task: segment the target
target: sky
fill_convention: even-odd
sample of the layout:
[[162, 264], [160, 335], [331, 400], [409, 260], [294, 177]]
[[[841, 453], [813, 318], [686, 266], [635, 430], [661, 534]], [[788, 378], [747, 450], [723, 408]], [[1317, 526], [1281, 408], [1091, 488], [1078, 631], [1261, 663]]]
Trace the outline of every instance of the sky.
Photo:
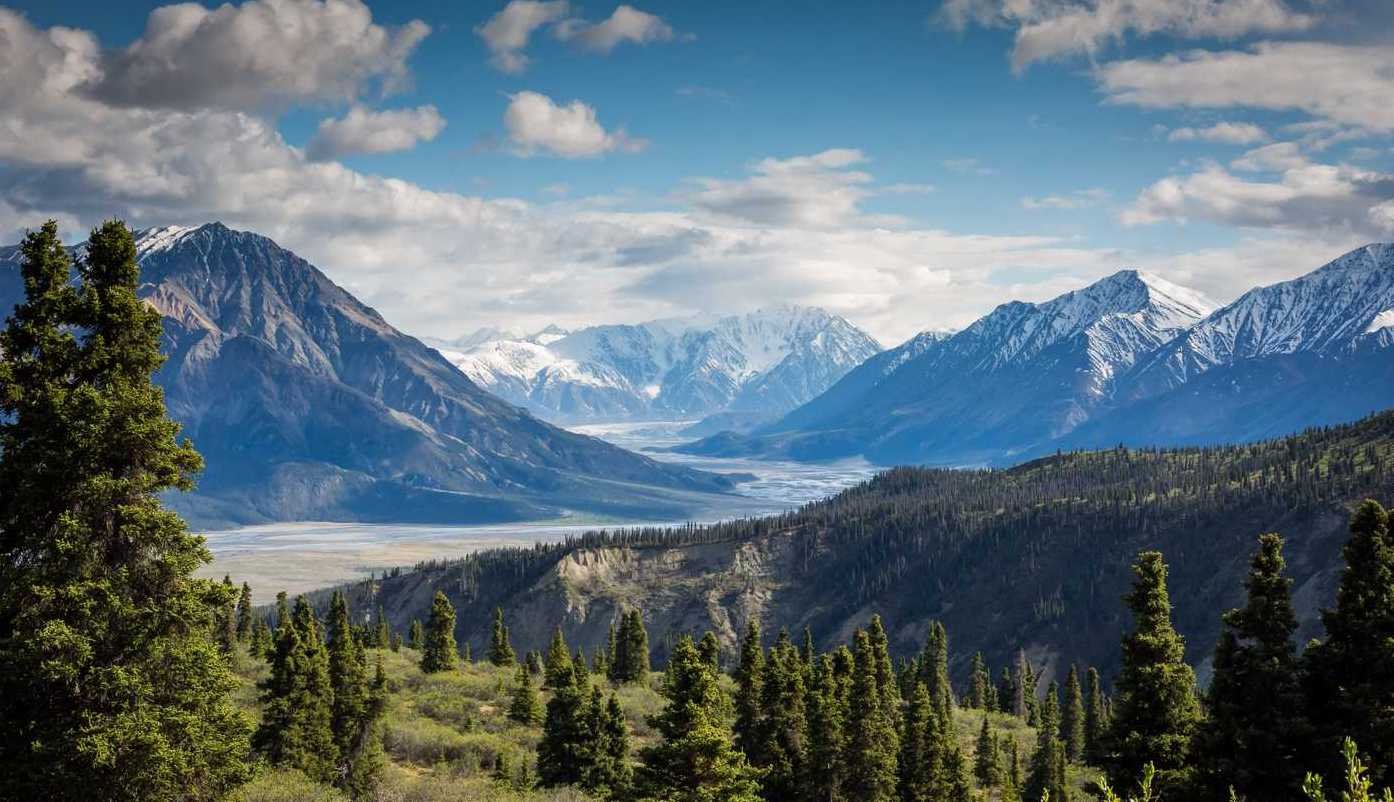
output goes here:
[[1042, 301], [1126, 267], [1140, 267], [1226, 303], [1253, 286], [1295, 277], [1365, 242], [1394, 240], [1394, 4], [1385, 0], [945, 0], [941, 2], [673, 2], [254, 0], [217, 6], [102, 0], [0, 2], [0, 243], [55, 217], [70, 241], [113, 215], [137, 227], [219, 221], [274, 237], [410, 333], [451, 338], [488, 325], [515, 331], [740, 311], [781, 304], [822, 305], [892, 345], [924, 329], [960, 328], [1006, 300]]

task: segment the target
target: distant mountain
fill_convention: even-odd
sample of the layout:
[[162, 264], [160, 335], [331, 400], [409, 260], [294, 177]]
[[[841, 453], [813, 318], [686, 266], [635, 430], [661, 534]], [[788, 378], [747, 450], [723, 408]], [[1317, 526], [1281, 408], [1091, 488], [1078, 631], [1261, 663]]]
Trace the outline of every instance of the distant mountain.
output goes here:
[[[167, 227], [139, 232], [137, 245], [142, 273], [141, 296], [164, 314], [167, 362], [158, 375], [170, 411], [208, 463], [196, 495], [171, 498], [198, 523], [212, 525], [279, 520], [353, 520], [467, 522], [549, 516], [571, 509], [646, 515], [685, 515], [693, 500], [690, 491], [725, 491], [730, 483], [725, 478], [664, 464], [552, 426], [479, 388], [433, 349], [398, 331], [309, 263], [265, 237], [212, 223], [195, 228]], [[6, 314], [20, 298], [17, 248], [0, 249], [0, 307]]]
[[602, 325], [572, 332], [551, 328], [526, 337], [494, 338], [466, 349], [442, 345], [440, 351], [480, 386], [549, 419], [569, 422], [634, 419], [684, 419], [721, 415], [723, 419], [771, 419], [820, 394], [854, 367], [880, 351], [877, 342], [844, 319], [820, 309], [788, 306], [721, 318], [659, 321], [634, 325]]
[[1085, 288], [1040, 304], [1008, 302], [955, 335], [925, 333], [854, 370], [825, 394], [748, 436], [718, 435], [682, 449], [699, 453], [779, 455], [800, 459], [819, 459], [862, 454], [882, 463], [973, 464], [1008, 459], [1067, 434], [1108, 404], [1119, 376], [1214, 309], [1214, 305], [1195, 292], [1137, 270], [1123, 270]]

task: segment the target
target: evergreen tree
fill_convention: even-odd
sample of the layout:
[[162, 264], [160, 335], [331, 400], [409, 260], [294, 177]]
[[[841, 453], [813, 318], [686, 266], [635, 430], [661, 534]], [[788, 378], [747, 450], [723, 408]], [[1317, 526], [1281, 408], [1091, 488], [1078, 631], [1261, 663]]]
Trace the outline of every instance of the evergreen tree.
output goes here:
[[899, 742], [895, 723], [888, 714], [878, 682], [878, 657], [867, 631], [858, 630], [854, 635], [855, 655], [848, 707], [847, 797], [860, 802], [888, 802], [896, 797]]
[[514, 664], [515, 654], [511, 644], [509, 631], [504, 622], [502, 608], [495, 608], [494, 617], [489, 650], [487, 656], [488, 660], [495, 666], [509, 666]]
[[815, 645], [811, 627], [805, 626], [803, 632], [803, 641], [800, 656], [806, 670], [811, 673], [816, 657]]
[[390, 628], [383, 608], [380, 604], [376, 609], [373, 647], [379, 649], [386, 649], [390, 647], [391, 635]]
[[544, 686], [550, 688], [558, 687], [572, 681], [573, 675], [573, 666], [569, 648], [565, 641], [562, 629], [558, 626], [554, 631], [547, 655], [545, 666]]
[[587, 713], [590, 732], [591, 754], [581, 782], [582, 788], [602, 799], [623, 799], [632, 779], [628, 761], [629, 741], [627, 724], [617, 696], [611, 694], [607, 705], [599, 688], [592, 688], [590, 704]]
[[252, 744], [273, 765], [298, 769], [315, 781], [328, 784], [335, 778], [339, 757], [333, 730], [333, 690], [329, 674], [329, 664], [313, 613], [304, 596], [297, 598], [294, 616], [278, 626], [277, 651], [271, 663], [271, 675], [261, 684], [263, 717]]
[[[844, 802], [847, 798], [843, 792], [846, 779], [846, 740], [844, 730], [846, 715], [846, 698], [842, 692], [832, 656], [824, 655], [817, 660], [813, 675], [813, 682], [808, 695], [808, 736], [806, 786], [804, 797], [812, 802]], [[758, 650], [758, 632], [755, 641]]]
[[[867, 628], [867, 633], [873, 656], [875, 680], [884, 714], [893, 729], [898, 729], [900, 722], [901, 697], [889, 651], [889, 640], [879, 614], [873, 614]], [[893, 756], [896, 750], [892, 749]]]
[[[1305, 678], [1311, 718], [1317, 733], [1313, 751], [1324, 760], [1339, 754], [1342, 738], [1349, 737], [1368, 754], [1376, 757], [1371, 768], [1371, 777], [1379, 786], [1394, 784], [1394, 722], [1394, 540], [1390, 533], [1389, 514], [1378, 502], [1367, 500], [1355, 511], [1350, 524], [1351, 535], [1343, 549], [1345, 566], [1338, 588], [1335, 608], [1321, 612], [1327, 639], [1307, 648]], [[1340, 765], [1326, 765], [1327, 774], [1334, 777]]]
[[226, 575], [222, 581], [222, 597], [224, 601], [218, 605], [216, 625], [218, 645], [224, 654], [231, 655], [235, 650], [238, 642], [237, 633], [236, 601], [237, 593], [229, 575]]
[[637, 781], [642, 795], [672, 802], [754, 802], [759, 799], [755, 772], [734, 745], [726, 721], [730, 705], [721, 689], [717, 676], [701, 658], [690, 637], [683, 636], [673, 649], [664, 677], [662, 693], [667, 700], [665, 707], [647, 719], [661, 738], [659, 744], [642, 749], [640, 773]]
[[383, 763], [381, 744], [375, 730], [386, 705], [386, 682], [383, 667], [379, 659], [375, 680], [368, 680], [366, 654], [362, 641], [354, 636], [346, 601], [341, 593], [336, 592], [331, 602], [328, 657], [330, 686], [332, 690], [331, 724], [338, 760], [335, 776], [335, 785], [345, 790], [354, 798], [364, 797], [372, 790]]
[[1009, 667], [1004, 666], [997, 686], [998, 706], [998, 711], [1009, 714], [1016, 714], [1016, 684], [1013, 678]]
[[897, 763], [899, 775], [897, 785], [900, 802], [928, 802], [935, 800], [944, 783], [942, 757], [938, 753], [939, 739], [939, 719], [931, 693], [923, 680], [917, 680], [904, 721], [904, 733], [900, 743], [900, 753]]
[[929, 626], [929, 632], [920, 660], [920, 679], [926, 686], [936, 710], [941, 712], [952, 709], [953, 703], [953, 695], [948, 672], [948, 638], [946, 630], [941, 622], [932, 621]]
[[1167, 793], [1183, 786], [1188, 779], [1188, 745], [1200, 715], [1192, 669], [1184, 660], [1184, 642], [1171, 624], [1171, 609], [1166, 584], [1167, 569], [1159, 552], [1143, 551], [1134, 566], [1134, 585], [1125, 600], [1134, 618], [1134, 630], [1123, 638], [1122, 666], [1117, 686], [1116, 712], [1110, 727], [1109, 753], [1105, 761], [1110, 781], [1115, 788], [1127, 788], [1136, 782], [1148, 762], [1156, 767], [1159, 792]]
[[1061, 712], [1060, 734], [1065, 744], [1065, 755], [1070, 762], [1081, 762], [1084, 758], [1086, 742], [1085, 715], [1082, 691], [1076, 666], [1072, 664], [1066, 682], [1064, 705]]
[[650, 668], [648, 636], [639, 612], [635, 610], [625, 614], [622, 619], [616, 645], [616, 657], [612, 667], [612, 680], [617, 683], [626, 683], [642, 681], [647, 678]]
[[741, 645], [740, 659], [735, 676], [737, 686], [735, 698], [735, 720], [733, 726], [736, 745], [748, 759], [754, 760], [758, 754], [759, 730], [763, 716], [762, 706], [764, 655], [758, 623], [752, 618], [748, 623]]
[[456, 619], [455, 609], [443, 592], [437, 590], [434, 595], [421, 650], [420, 667], [424, 673], [435, 673], [453, 670], [456, 666], [457, 650], [454, 632]]
[[720, 645], [714, 633], [708, 630], [698, 644], [699, 654], [711, 667], [715, 672], [720, 673]]
[[253, 627], [253, 612], [252, 595], [250, 585], [244, 581], [242, 585], [236, 608], [236, 636], [238, 641], [244, 645], [250, 643]]
[[1105, 736], [1104, 703], [1100, 676], [1097, 668], [1089, 667], [1086, 681], [1085, 724], [1085, 760], [1092, 764], [1097, 764], [1100, 760]]
[[136, 297], [139, 275], [133, 238], [123, 223], [111, 221], [93, 230], [72, 283], [69, 258], [52, 221], [26, 236], [20, 248], [24, 301], [15, 307], [0, 335], [0, 662], [0, 798], [55, 800], [206, 800], [219, 798], [245, 778], [248, 723], [226, 699], [236, 684], [215, 642], [213, 612], [235, 602], [218, 583], [192, 577], [211, 558], [205, 546], [159, 499], [166, 490], [189, 490], [202, 460], [166, 413], [162, 392], [150, 379], [160, 364], [161, 315]]
[[1058, 689], [1055, 683], [1051, 683], [1040, 709], [1040, 723], [1037, 733], [1037, 747], [1031, 758], [1025, 789], [1025, 799], [1039, 799], [1048, 793], [1051, 800], [1065, 802], [1069, 796], [1065, 773], [1065, 745], [1059, 736], [1061, 717], [1058, 699]]
[[554, 686], [551, 697], [547, 702], [542, 737], [537, 748], [539, 781], [544, 786], [574, 785], [582, 783], [591, 766], [594, 754], [592, 738], [593, 734], [588, 714], [588, 689], [573, 672], [571, 680]]
[[764, 714], [759, 727], [759, 743], [753, 764], [764, 770], [763, 795], [767, 800], [795, 799], [804, 785], [805, 751], [807, 728], [803, 663], [786, 630], [781, 632], [779, 639], [766, 657], [762, 682], [761, 706]]
[[980, 731], [975, 745], [974, 766], [974, 775], [980, 787], [986, 789], [1000, 785], [1001, 779], [1000, 755], [998, 740], [991, 728], [989, 715], [985, 713]]
[[1284, 574], [1283, 541], [1278, 534], [1262, 535], [1246, 581], [1247, 599], [1245, 607], [1226, 612], [1214, 656], [1214, 672], [1207, 699], [1207, 717], [1196, 732], [1193, 749], [1201, 783], [1212, 798], [1223, 798], [1231, 787], [1242, 798], [1277, 802], [1299, 798], [1303, 770], [1297, 748], [1303, 736], [1298, 662], [1292, 638], [1298, 623], [1290, 600], [1290, 582]]
[[988, 700], [992, 686], [990, 673], [987, 667], [981, 652], [975, 652], [970, 665], [970, 685], [967, 703], [969, 707], [982, 710], [988, 709]]
[[1028, 720], [1034, 700], [1034, 690], [1030, 679], [1031, 669], [1024, 650], [1018, 650], [1011, 691], [1012, 705], [1012, 713], [1023, 720]]
[[424, 639], [423, 628], [420, 619], [413, 619], [409, 626], [407, 646], [410, 648], [418, 650], [422, 648]]
[[536, 689], [532, 684], [530, 673], [525, 666], [519, 665], [517, 684], [512, 695], [511, 702], [508, 715], [512, 720], [530, 726], [542, 723], [543, 719], [543, 709]]
[[262, 659], [270, 659], [270, 655], [274, 653], [274, 643], [268, 626], [263, 618], [257, 616], [253, 618], [252, 631], [248, 652], [251, 657]]

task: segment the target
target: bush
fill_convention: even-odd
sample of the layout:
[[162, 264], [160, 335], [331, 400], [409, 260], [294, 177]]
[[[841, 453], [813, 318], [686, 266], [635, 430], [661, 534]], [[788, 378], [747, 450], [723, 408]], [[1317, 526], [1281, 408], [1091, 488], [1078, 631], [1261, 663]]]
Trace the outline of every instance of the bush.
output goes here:
[[298, 770], [283, 769], [262, 774], [237, 790], [229, 797], [228, 802], [348, 802], [347, 797], [337, 790], [314, 782]]

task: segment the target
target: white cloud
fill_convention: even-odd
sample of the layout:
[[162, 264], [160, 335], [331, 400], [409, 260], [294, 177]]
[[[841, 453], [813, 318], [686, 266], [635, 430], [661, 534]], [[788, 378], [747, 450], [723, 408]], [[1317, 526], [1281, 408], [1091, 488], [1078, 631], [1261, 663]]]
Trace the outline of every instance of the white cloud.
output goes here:
[[576, 99], [563, 106], [557, 104], [550, 98], [537, 92], [523, 91], [512, 95], [504, 116], [504, 123], [513, 151], [522, 156], [547, 153], [565, 158], [593, 157], [612, 151], [638, 152], [648, 145], [645, 140], [631, 138], [622, 130], [607, 132], [599, 122], [594, 108]]
[[1294, 142], [1278, 142], [1249, 150], [1230, 164], [1235, 169], [1251, 172], [1282, 171], [1306, 166], [1310, 162], [1301, 152], [1299, 145]]
[[1125, 225], [1144, 225], [1167, 221], [1201, 220], [1225, 225], [1293, 232], [1309, 232], [1327, 236], [1373, 237], [1388, 234], [1381, 211], [1394, 197], [1394, 175], [1361, 169], [1347, 164], [1316, 164], [1276, 144], [1253, 152], [1235, 162], [1234, 168], [1278, 172], [1275, 180], [1251, 180], [1236, 175], [1213, 163], [1191, 174], [1165, 178], [1144, 189], [1120, 217]]
[[1255, 144], [1269, 140], [1268, 134], [1259, 126], [1249, 123], [1220, 122], [1211, 126], [1202, 128], [1184, 127], [1172, 130], [1168, 135], [1168, 141], [1177, 142], [1201, 141], [1225, 144], [1242, 145]]
[[1296, 31], [1311, 27], [1316, 22], [1312, 16], [1293, 12], [1282, 0], [945, 0], [938, 18], [950, 27], [961, 31], [971, 24], [1017, 30], [1011, 56], [1013, 69], [1020, 72], [1034, 62], [1081, 54], [1094, 56], [1104, 45], [1123, 41], [1130, 34], [1142, 37], [1163, 34], [1188, 38], [1233, 38], [1249, 34]]
[[832, 227], [855, 221], [860, 215], [858, 204], [872, 194], [870, 175], [862, 171], [846, 169], [866, 161], [864, 154], [856, 149], [831, 149], [814, 155], [782, 159], [766, 158], [752, 165], [750, 177], [739, 180], [697, 179], [697, 188], [685, 198], [696, 208], [720, 219], [763, 226]]
[[418, 19], [394, 30], [373, 23], [371, 12], [361, 0], [323, 0], [315, 3], [292, 0], [248, 0], [240, 5], [226, 4], [210, 10], [193, 2], [159, 7], [150, 13], [143, 35], [131, 45], [108, 56], [88, 90], [110, 104], [192, 110], [203, 108], [254, 110], [267, 106], [303, 102], [354, 100], [371, 86], [384, 93], [398, 87], [410, 77], [405, 61], [431, 29]]
[[567, 0], [511, 0], [506, 6], [483, 24], [475, 28], [475, 33], [483, 39], [491, 52], [491, 64], [503, 72], [514, 74], [522, 73], [530, 61], [524, 52], [534, 32], [543, 27], [563, 20], [571, 13]]
[[383, 111], [375, 111], [354, 105], [342, 119], [327, 119], [321, 122], [306, 149], [309, 158], [317, 162], [353, 154], [370, 154], [392, 152], [410, 149], [420, 142], [434, 139], [446, 125], [445, 121], [432, 104], [415, 108]]
[[1029, 210], [1075, 210], [1096, 206], [1104, 202], [1109, 198], [1110, 194], [1107, 190], [1100, 188], [1089, 188], [1062, 195], [1058, 194], [1049, 195], [1042, 197], [1023, 197], [1020, 202], [1023, 208]]
[[627, 5], [620, 5], [605, 22], [593, 24], [579, 20], [566, 20], [556, 28], [556, 35], [563, 40], [574, 40], [590, 50], [601, 53], [608, 53], [621, 43], [630, 42], [641, 45], [672, 40], [675, 35], [673, 29], [659, 17]]
[[1279, 110], [1299, 110], [1329, 122], [1388, 132], [1394, 127], [1394, 47], [1353, 45], [1317, 42], [1266, 42], [1245, 50], [1213, 51], [1197, 50], [1155, 59], [1122, 60], [1100, 66], [1094, 74], [1110, 101], [1156, 108], [1194, 107], [1207, 108], [1246, 107]]

